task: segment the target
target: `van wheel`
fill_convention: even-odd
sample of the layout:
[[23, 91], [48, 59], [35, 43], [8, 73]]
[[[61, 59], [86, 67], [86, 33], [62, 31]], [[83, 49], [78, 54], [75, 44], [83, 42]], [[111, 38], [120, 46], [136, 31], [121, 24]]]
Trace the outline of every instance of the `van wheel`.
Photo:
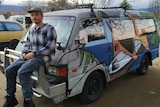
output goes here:
[[143, 75], [147, 73], [149, 66], [149, 59], [147, 55], [145, 55], [142, 60], [140, 64], [140, 67], [136, 70], [138, 74]]
[[8, 46], [10, 50], [11, 49], [15, 49], [19, 41], [20, 40], [15, 39], [10, 41]]
[[93, 72], [87, 79], [82, 92], [80, 95], [80, 99], [85, 103], [90, 103], [95, 101], [100, 97], [103, 90], [104, 82], [103, 78], [101, 74], [97, 72]]

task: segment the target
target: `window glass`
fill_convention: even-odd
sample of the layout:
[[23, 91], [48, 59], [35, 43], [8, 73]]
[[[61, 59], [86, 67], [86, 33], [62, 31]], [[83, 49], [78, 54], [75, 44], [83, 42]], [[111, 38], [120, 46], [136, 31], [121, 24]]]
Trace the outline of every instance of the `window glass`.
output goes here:
[[134, 38], [135, 36], [135, 32], [133, 22], [132, 20], [110, 20], [109, 23], [112, 29], [114, 40], [121, 40], [129, 38]]
[[0, 31], [4, 31], [5, 30], [3, 25], [4, 24], [0, 23]]
[[44, 17], [44, 23], [47, 23], [53, 25], [56, 31], [57, 35], [57, 42], [61, 43], [61, 46], [64, 47], [65, 47], [68, 41], [72, 31], [72, 29], [74, 25], [75, 21], [75, 17], [68, 17], [58, 16], [60, 17], [56, 16], [58, 17]]
[[3, 24], [5, 24], [7, 30], [10, 31], [20, 31], [24, 29], [20, 26], [20, 25], [16, 23], [7, 22]]
[[[44, 17], [44, 23], [47, 23], [53, 26], [54, 26], [55, 29], [57, 34], [57, 43], [61, 43], [59, 44], [63, 47], [66, 47], [67, 43], [69, 40], [70, 34], [71, 36], [72, 29], [74, 25], [75, 21], [75, 17], [70, 17], [58, 16], [54, 16], [52, 17]], [[27, 35], [28, 37], [28, 33], [27, 31], [22, 40], [26, 41]], [[33, 27], [35, 25], [33, 24], [29, 27]]]
[[16, 20], [17, 21], [22, 24], [23, 24], [23, 17], [17, 17]]
[[156, 30], [154, 21], [152, 20], [154, 19], [137, 19], [135, 20], [136, 24], [137, 30], [138, 35], [142, 35], [146, 33], [150, 33], [155, 31]]
[[104, 28], [103, 27], [102, 20], [100, 19], [94, 18], [90, 19], [92, 18], [88, 19], [86, 19], [81, 21], [80, 26], [79, 36], [84, 36], [85, 34], [88, 38], [88, 41], [92, 41], [102, 39], [106, 38], [105, 37]]

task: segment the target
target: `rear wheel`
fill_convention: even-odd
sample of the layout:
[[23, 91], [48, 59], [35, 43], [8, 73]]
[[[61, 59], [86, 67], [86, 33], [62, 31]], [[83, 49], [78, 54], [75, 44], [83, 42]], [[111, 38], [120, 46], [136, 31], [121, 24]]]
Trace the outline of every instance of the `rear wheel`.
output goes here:
[[104, 80], [102, 76], [99, 72], [93, 72], [87, 79], [83, 89], [83, 91], [80, 95], [81, 100], [86, 103], [90, 103], [95, 101], [100, 97], [103, 90], [104, 82]]
[[142, 60], [140, 64], [140, 66], [137, 70], [137, 73], [141, 75], [143, 75], [147, 73], [149, 66], [149, 59], [147, 55], [145, 55]]
[[8, 46], [10, 50], [11, 49], [15, 49], [19, 41], [20, 40], [15, 39], [10, 41]]

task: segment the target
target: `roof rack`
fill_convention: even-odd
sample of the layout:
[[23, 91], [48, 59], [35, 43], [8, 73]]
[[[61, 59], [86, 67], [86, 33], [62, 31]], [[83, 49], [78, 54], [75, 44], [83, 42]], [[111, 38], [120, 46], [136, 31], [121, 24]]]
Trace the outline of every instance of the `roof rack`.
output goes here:
[[79, 5], [76, 7], [83, 8], [89, 8], [93, 7], [93, 4], [81, 4], [83, 5]]
[[79, 8], [90, 8], [91, 10], [90, 16], [92, 17], [96, 17], [96, 15], [93, 9], [93, 4], [84, 4], [82, 5], [78, 5]]

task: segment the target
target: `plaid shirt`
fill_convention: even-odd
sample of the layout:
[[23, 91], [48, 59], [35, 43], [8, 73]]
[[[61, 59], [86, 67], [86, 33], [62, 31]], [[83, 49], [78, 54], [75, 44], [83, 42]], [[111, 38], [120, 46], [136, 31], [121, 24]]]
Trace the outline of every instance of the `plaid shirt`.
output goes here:
[[48, 24], [44, 24], [43, 27], [36, 28], [36, 27], [34, 24], [29, 30], [29, 31], [26, 43], [22, 52], [23, 53], [27, 53], [32, 52], [36, 55], [34, 56], [42, 56], [43, 59], [45, 63], [50, 62], [53, 58], [55, 53], [56, 43], [57, 36], [54, 27]]

